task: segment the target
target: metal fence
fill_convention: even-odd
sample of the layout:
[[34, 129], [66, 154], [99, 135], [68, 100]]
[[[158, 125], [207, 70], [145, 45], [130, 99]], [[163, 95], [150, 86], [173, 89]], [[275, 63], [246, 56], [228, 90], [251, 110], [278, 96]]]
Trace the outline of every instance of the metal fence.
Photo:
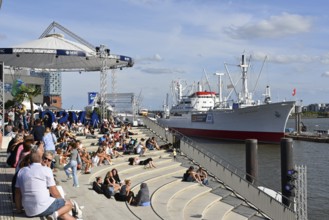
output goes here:
[[276, 199], [267, 194], [257, 187], [257, 184], [248, 182], [245, 178], [246, 174], [240, 171], [223, 159], [206, 152], [200, 148], [190, 139], [174, 131], [172, 131], [162, 127], [153, 121], [145, 117], [143, 121], [145, 126], [152, 130], [165, 140], [174, 144], [179, 141], [180, 149], [186, 156], [195, 161], [207, 170], [211, 174], [217, 178], [231, 189], [253, 205], [271, 219], [278, 219], [292, 220], [296, 219], [295, 212], [290, 208], [286, 206]]

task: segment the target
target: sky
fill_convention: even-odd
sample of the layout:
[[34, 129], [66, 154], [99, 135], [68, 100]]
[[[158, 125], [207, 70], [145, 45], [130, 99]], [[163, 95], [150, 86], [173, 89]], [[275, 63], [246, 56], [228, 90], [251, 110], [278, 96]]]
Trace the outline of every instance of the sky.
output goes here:
[[[249, 83], [249, 91], [253, 91], [255, 99], [262, 99], [266, 85], [271, 85], [272, 101], [293, 100], [302, 100], [303, 105], [315, 103], [329, 103], [329, 53], [328, 48], [329, 30], [328, 26], [329, 20], [327, 10], [329, 2], [325, 0], [312, 1], [282, 0], [273, 1], [259, 0], [123, 0], [118, 1], [102, 0], [93, 1], [79, 0], [58, 0], [54, 1], [36, 0], [32, 1], [20, 0], [3, 0], [0, 12], [0, 48], [9, 47], [37, 39], [51, 23], [55, 21], [95, 46], [105, 45], [115, 54], [130, 56], [135, 60], [134, 67], [115, 71], [116, 81], [114, 89], [117, 93], [132, 92], [139, 96], [143, 107], [155, 110], [161, 109], [167, 94], [171, 97], [171, 81], [180, 79], [186, 86], [206, 79], [206, 72], [211, 90], [217, 91], [218, 86], [216, 72], [226, 73], [224, 82], [229, 82], [224, 63], [233, 64], [228, 66], [228, 70], [232, 75], [240, 72], [237, 66], [243, 53], [251, 60]], [[62, 94], [63, 108], [82, 109], [87, 105], [87, 92], [100, 92], [100, 77], [98, 72], [62, 73]], [[113, 91], [110, 71], [108, 93]], [[294, 88], [297, 95], [292, 96]], [[231, 77], [237, 81], [239, 77]], [[259, 72], [262, 72], [258, 80]], [[262, 68], [265, 57], [266, 61]]]

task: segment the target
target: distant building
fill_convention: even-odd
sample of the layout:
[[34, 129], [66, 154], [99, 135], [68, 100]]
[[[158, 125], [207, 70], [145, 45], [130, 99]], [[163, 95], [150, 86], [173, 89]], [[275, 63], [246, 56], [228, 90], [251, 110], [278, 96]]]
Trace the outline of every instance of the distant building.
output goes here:
[[39, 72], [31, 71], [31, 76], [36, 76], [41, 77], [45, 79], [44, 90], [44, 97], [43, 102], [47, 104], [49, 106], [54, 106], [60, 108], [62, 108], [62, 100], [61, 96], [62, 90], [62, 73], [60, 72]]
[[61, 72], [41, 72], [31, 71], [26, 69], [18, 70], [8, 69], [4, 69], [4, 86], [5, 94], [4, 101], [12, 100], [13, 98], [11, 94], [13, 84], [15, 80], [20, 79], [27, 85], [33, 85], [41, 87], [41, 95], [34, 98], [35, 104], [42, 105], [45, 103], [49, 106], [54, 106], [62, 109], [62, 100], [61, 96], [62, 90], [62, 77]]
[[320, 108], [320, 104], [310, 104], [309, 106], [308, 104], [307, 111], [315, 112], [319, 112]]
[[22, 80], [26, 85], [34, 85], [41, 88], [41, 95], [36, 96], [34, 99], [34, 103], [39, 105], [43, 103], [43, 96], [45, 80], [44, 78], [30, 75], [28, 70], [22, 70], [4, 69], [4, 102], [6, 102], [13, 99], [13, 97], [11, 94], [13, 83], [18, 79]]

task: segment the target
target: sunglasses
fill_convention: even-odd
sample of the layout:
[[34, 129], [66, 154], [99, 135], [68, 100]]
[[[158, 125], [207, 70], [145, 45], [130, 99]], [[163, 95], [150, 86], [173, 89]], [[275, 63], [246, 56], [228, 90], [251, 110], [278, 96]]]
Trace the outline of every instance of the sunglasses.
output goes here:
[[45, 160], [49, 162], [53, 162], [51, 161], [53, 160], [45, 157], [42, 159]]

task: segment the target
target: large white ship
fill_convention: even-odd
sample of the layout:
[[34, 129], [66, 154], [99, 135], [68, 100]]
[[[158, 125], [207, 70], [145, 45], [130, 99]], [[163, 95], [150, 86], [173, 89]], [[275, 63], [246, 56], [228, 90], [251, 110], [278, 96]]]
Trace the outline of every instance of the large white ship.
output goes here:
[[[191, 95], [183, 97], [179, 96], [178, 103], [170, 109], [166, 108], [163, 116], [156, 121], [163, 126], [174, 129], [188, 136], [192, 136], [217, 139], [236, 140], [243, 141], [247, 139], [256, 139], [260, 142], [278, 143], [284, 135], [286, 124], [289, 116], [295, 104], [294, 100], [274, 103], [271, 102], [270, 90], [267, 86], [263, 102], [252, 100], [252, 93], [248, 92], [247, 81], [247, 75], [248, 67], [245, 56], [242, 54], [242, 61], [240, 65], [241, 70], [242, 88], [241, 92], [237, 93], [237, 100], [231, 103], [229, 103], [227, 98], [222, 99], [221, 74], [218, 74], [220, 87], [218, 93], [207, 91], [201, 91], [200, 86], [198, 91], [192, 93]], [[177, 82], [178, 93], [181, 93], [181, 85]]]

